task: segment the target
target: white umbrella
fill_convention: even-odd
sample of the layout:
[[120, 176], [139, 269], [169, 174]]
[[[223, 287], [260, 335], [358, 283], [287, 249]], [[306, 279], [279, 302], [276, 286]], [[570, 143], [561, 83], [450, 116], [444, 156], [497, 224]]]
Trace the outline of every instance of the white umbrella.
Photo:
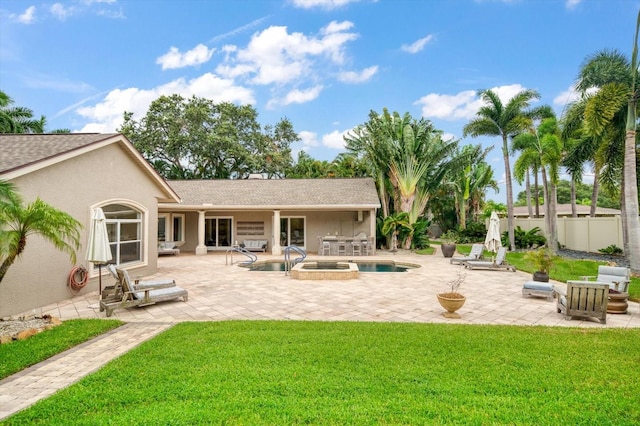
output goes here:
[[501, 247], [500, 226], [499, 218], [496, 212], [494, 210], [491, 215], [487, 234], [484, 245], [485, 245], [486, 249], [495, 253]]
[[98, 264], [99, 268], [99, 294], [101, 294], [101, 266], [112, 259], [112, 258], [106, 223], [106, 218], [102, 209], [97, 207], [93, 212], [90, 231], [89, 235], [88, 246], [86, 257], [88, 261]]

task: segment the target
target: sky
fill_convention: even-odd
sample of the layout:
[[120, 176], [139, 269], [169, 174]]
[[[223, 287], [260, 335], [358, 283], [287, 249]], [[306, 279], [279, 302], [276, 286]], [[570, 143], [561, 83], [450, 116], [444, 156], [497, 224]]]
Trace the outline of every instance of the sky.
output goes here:
[[536, 89], [541, 97], [533, 106], [550, 104], [559, 116], [576, 95], [573, 89], [579, 68], [587, 57], [603, 49], [618, 49], [630, 58], [640, 0], [208, 0], [72, 0], [68, 1], [0, 0], [0, 88], [15, 101], [14, 106], [24, 106], [47, 118], [47, 130], [66, 128], [76, 132], [116, 132], [125, 111], [133, 112], [136, 119], [143, 118], [150, 103], [162, 95], [178, 94], [251, 105], [257, 110], [261, 125], [275, 124], [284, 117], [290, 120], [302, 141], [292, 144], [295, 159], [301, 149], [316, 159], [331, 161], [344, 150], [343, 135], [368, 120], [369, 111], [395, 111], [429, 119], [448, 138], [460, 139], [460, 143], [495, 147], [486, 159], [493, 168], [501, 191], [488, 190], [487, 198], [505, 203], [504, 168], [499, 138], [462, 138], [462, 127], [472, 119], [483, 102], [476, 95], [480, 89], [495, 89], [504, 102], [523, 89]]

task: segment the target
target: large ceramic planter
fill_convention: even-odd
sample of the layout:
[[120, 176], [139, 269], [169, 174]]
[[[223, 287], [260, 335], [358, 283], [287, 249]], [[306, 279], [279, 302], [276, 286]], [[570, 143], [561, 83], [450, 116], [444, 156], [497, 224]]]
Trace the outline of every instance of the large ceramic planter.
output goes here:
[[442, 293], [437, 295], [438, 300], [441, 306], [447, 311], [442, 314], [447, 318], [460, 318], [460, 315], [456, 311], [462, 307], [466, 301], [465, 297], [459, 294]]
[[456, 244], [454, 243], [445, 243], [441, 244], [441, 249], [444, 257], [447, 258], [451, 258], [454, 254], [456, 250]]
[[533, 281], [544, 282], [549, 282], [549, 277], [548, 273], [541, 272], [539, 271], [535, 271], [533, 275]]

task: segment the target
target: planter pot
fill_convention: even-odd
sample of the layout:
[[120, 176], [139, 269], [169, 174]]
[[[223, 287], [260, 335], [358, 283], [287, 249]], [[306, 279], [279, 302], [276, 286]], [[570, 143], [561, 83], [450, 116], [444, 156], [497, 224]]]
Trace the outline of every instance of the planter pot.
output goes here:
[[549, 282], [549, 277], [548, 273], [541, 272], [539, 271], [535, 271], [533, 275], [533, 279], [534, 281], [543, 282]]
[[442, 253], [445, 258], [451, 258], [455, 252], [456, 250], [456, 244], [454, 243], [443, 243], [441, 246]]
[[610, 291], [609, 295], [607, 307], [607, 313], [614, 314], [626, 314], [628, 306], [628, 293], [611, 293]]
[[449, 293], [436, 294], [440, 305], [447, 311], [442, 314], [447, 318], [460, 318], [460, 315], [456, 311], [461, 308], [464, 304], [467, 299], [463, 296], [456, 293], [456, 297], [450, 297], [453, 296]]

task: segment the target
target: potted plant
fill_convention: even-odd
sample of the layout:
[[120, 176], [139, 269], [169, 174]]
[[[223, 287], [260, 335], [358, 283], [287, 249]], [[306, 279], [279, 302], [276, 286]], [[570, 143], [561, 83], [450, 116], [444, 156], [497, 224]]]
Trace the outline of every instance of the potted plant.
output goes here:
[[441, 246], [442, 253], [445, 258], [451, 258], [454, 254], [456, 250], [456, 245], [455, 240], [456, 234], [454, 230], [450, 230], [440, 236], [442, 241]]
[[448, 291], [446, 292], [437, 294], [438, 303], [447, 311], [442, 314], [447, 318], [460, 318], [460, 315], [456, 311], [462, 307], [466, 301], [466, 297], [459, 293], [458, 290], [460, 286], [467, 276], [459, 270], [457, 278], [454, 279], [448, 282]]
[[536, 270], [533, 275], [533, 280], [540, 282], [549, 282], [549, 272], [558, 257], [552, 254], [549, 249], [544, 247], [539, 249], [528, 251], [523, 258], [533, 263]]

